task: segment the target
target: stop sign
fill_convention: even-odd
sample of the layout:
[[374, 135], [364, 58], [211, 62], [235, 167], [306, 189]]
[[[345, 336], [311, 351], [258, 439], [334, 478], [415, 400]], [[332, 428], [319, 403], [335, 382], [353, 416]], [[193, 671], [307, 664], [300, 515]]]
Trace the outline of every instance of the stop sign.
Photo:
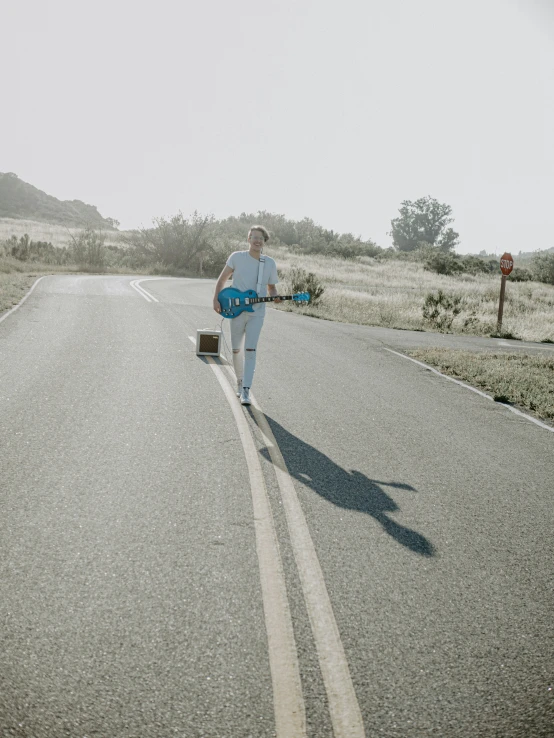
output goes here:
[[500, 265], [501, 271], [503, 275], [509, 275], [513, 268], [514, 263], [512, 257], [510, 253], [504, 253], [500, 260]]

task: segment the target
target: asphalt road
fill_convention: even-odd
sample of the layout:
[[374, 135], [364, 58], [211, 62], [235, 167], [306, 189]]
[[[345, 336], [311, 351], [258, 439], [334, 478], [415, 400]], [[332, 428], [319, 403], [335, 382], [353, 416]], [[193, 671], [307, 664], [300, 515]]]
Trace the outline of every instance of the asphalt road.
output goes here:
[[[296, 738], [275, 717], [290, 695], [278, 683], [275, 664], [298, 665], [306, 737], [358, 737], [357, 710], [366, 735], [390, 738], [527, 738], [554, 736], [554, 434], [513, 413], [386, 350], [445, 343], [442, 336], [337, 324], [269, 309], [260, 343], [254, 391], [258, 407], [233, 409], [222, 386], [226, 364], [197, 357], [190, 336], [220, 323], [210, 306], [214, 281], [167, 279], [141, 281], [145, 296], [131, 286], [134, 276], [63, 276], [43, 278], [21, 307], [0, 323], [0, 735], [30, 738], [242, 738]], [[274, 527], [292, 626], [294, 653], [274, 636], [275, 612], [266, 604], [280, 572], [264, 579], [263, 560], [271, 537], [267, 523]], [[271, 519], [253, 513], [253, 500], [266, 489]], [[274, 440], [262, 432], [262, 411]], [[247, 440], [255, 450], [248, 461]], [[253, 483], [258, 463], [262, 478]]]

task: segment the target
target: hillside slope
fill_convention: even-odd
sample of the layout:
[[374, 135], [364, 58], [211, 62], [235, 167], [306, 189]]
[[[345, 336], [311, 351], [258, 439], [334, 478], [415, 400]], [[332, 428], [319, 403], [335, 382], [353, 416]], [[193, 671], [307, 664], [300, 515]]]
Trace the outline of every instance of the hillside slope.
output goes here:
[[78, 200], [62, 201], [23, 181], [15, 173], [0, 173], [0, 217], [6, 218], [23, 219], [83, 228], [88, 226], [96, 228], [112, 229], [114, 225], [111, 219], [102, 217], [95, 206], [90, 205]]

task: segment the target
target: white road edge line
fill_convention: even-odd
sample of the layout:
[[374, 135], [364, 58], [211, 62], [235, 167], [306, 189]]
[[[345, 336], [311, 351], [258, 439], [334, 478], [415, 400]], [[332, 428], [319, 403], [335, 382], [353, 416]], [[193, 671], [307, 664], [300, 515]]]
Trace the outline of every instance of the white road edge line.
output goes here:
[[[271, 458], [283, 502], [291, 542], [317, 650], [320, 666], [328, 698], [329, 708], [335, 738], [366, 738], [362, 716], [349, 670], [348, 663], [315, 547], [293, 483], [276, 440], [267, 420], [256, 398], [251, 394], [253, 414]], [[227, 361], [226, 367], [229, 380], [234, 382], [234, 373]]]
[[435, 368], [413, 358], [401, 353], [385, 347], [382, 347], [386, 350], [423, 367], [440, 376], [461, 386], [474, 392], [486, 399], [490, 400], [518, 415], [551, 432], [554, 432], [554, 428], [543, 423], [537, 419], [505, 403], [495, 401], [493, 397], [483, 392], [472, 386], [462, 382], [440, 372]]
[[543, 346], [535, 345], [529, 346], [525, 344], [519, 345], [512, 343], [503, 342], [499, 341], [499, 345], [513, 349], [518, 349], [525, 350], [531, 348], [535, 350], [539, 350], [554, 351], [554, 345]]
[[37, 285], [44, 277], [50, 275], [43, 275], [36, 280], [26, 295], [22, 298], [20, 302], [0, 317], [0, 323], [4, 320], [11, 314], [17, 310], [26, 300], [31, 294], [34, 290]]
[[[224, 375], [223, 369], [208, 355], [207, 360], [219, 383], [231, 408], [236, 423], [246, 459], [250, 482], [253, 508], [257, 554], [258, 558], [273, 691], [276, 732], [277, 738], [305, 738], [307, 734], [305, 711], [297, 652], [282, 563], [272, 512], [257, 451], [247, 422], [238, 399]], [[192, 343], [196, 345], [195, 338], [188, 336]]]

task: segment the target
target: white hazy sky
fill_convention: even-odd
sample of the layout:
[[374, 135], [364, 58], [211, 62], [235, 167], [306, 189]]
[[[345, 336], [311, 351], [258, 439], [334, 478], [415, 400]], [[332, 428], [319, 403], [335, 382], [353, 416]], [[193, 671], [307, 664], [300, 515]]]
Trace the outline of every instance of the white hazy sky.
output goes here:
[[554, 184], [554, 0], [212, 0], [142, 2], [138, 0], [7, 0], [2, 5], [0, 52], [0, 172], [14, 171], [20, 178], [61, 199], [79, 199], [97, 206], [102, 215], [119, 219], [122, 229], [150, 225], [154, 217], [199, 211], [221, 217], [265, 209], [297, 220], [307, 216], [328, 229], [369, 237], [385, 248], [392, 243], [387, 233], [402, 201], [430, 195], [452, 206], [461, 253], [529, 251], [553, 246]]

